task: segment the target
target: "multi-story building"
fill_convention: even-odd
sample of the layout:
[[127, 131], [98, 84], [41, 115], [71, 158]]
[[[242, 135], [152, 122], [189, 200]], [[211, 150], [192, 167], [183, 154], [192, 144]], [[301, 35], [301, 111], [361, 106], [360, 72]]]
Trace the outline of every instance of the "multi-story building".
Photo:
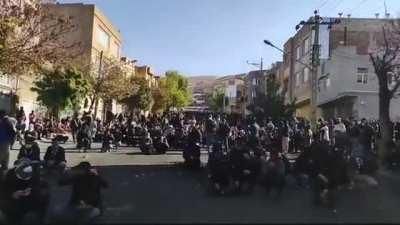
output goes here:
[[16, 84], [17, 80], [8, 75], [5, 75], [1, 74], [0, 77], [0, 109], [6, 110], [8, 112], [16, 111], [13, 108], [12, 99], [14, 95], [16, 87]]
[[243, 114], [244, 110], [243, 97], [245, 94], [243, 91], [244, 81], [245, 83], [244, 78], [247, 74], [240, 74], [236, 75], [232, 75], [226, 76], [219, 78], [215, 81], [214, 88], [215, 91], [220, 90], [224, 91], [225, 99], [225, 104], [223, 108], [223, 112], [230, 114], [234, 113], [237, 114]]
[[[92, 4], [74, 3], [72, 4], [48, 4], [44, 5], [46, 12], [55, 15], [62, 15], [71, 18], [73, 23], [75, 24], [75, 29], [63, 37], [66, 43], [80, 43], [81, 49], [81, 54], [72, 63], [81, 68], [84, 68], [94, 72], [94, 76], [103, 76], [102, 72], [107, 68], [111, 61], [119, 62], [121, 57], [122, 36], [120, 32], [100, 10], [99, 8]], [[95, 108], [94, 113], [99, 117], [104, 117], [106, 110], [110, 110], [114, 113], [119, 113], [123, 108], [115, 102], [117, 101], [108, 102], [104, 102], [100, 99]], [[98, 68], [102, 65], [101, 69]]]
[[135, 66], [135, 70], [136, 76], [145, 78], [146, 82], [147, 80], [148, 85], [150, 88], [155, 87], [157, 87], [158, 83], [156, 76], [152, 70], [150, 66], [145, 65], [143, 66]]
[[[31, 91], [32, 83], [35, 79], [32, 74], [4, 74], [0, 72], [0, 108], [4, 109], [8, 112], [15, 112], [16, 106], [23, 106], [27, 114], [31, 111], [40, 111], [41, 108], [36, 99], [37, 97], [37, 93]], [[10, 6], [14, 6], [18, 7], [22, 12], [26, 5], [31, 5], [37, 2], [30, 0], [10, 0], [6, 1], [0, 1], [0, 7]], [[37, 41], [39, 37], [32, 37], [30, 40], [33, 45]], [[53, 0], [46, 0], [41, 3], [51, 4], [56, 2]]]
[[[297, 116], [310, 118], [312, 110], [316, 110], [318, 117], [331, 117], [335, 116], [378, 119], [378, 85], [376, 76], [368, 54], [374, 52], [378, 46], [377, 42], [382, 38], [382, 26], [386, 25], [393, 20], [387, 19], [345, 18], [340, 18], [342, 23], [333, 26], [329, 29], [327, 25], [320, 25], [319, 41], [320, 49], [320, 65], [318, 69], [316, 80], [317, 81], [316, 90], [312, 89], [311, 71], [304, 64], [310, 64], [310, 56], [315, 32], [308, 26], [304, 26], [291, 38], [287, 41], [284, 47], [287, 54], [284, 55], [283, 77], [289, 81], [289, 99], [296, 99], [297, 108], [296, 112]], [[391, 104], [391, 115], [392, 119], [400, 118], [400, 100], [394, 99]], [[311, 96], [313, 91], [316, 92], [317, 100], [315, 105], [311, 105]], [[323, 18], [325, 20], [336, 19], [338, 18]]]
[[[379, 115], [378, 81], [369, 54], [375, 52], [379, 46], [379, 41], [382, 41], [382, 26], [390, 26], [391, 19], [381, 19], [343, 18], [342, 23], [333, 27], [330, 31], [328, 36], [330, 45], [329, 58], [321, 61], [319, 72], [320, 82], [319, 80], [318, 99], [317, 103], [321, 111], [323, 117], [332, 117], [334, 116], [377, 119]], [[396, 120], [400, 119], [400, 100], [394, 98], [391, 103], [391, 118]]]
[[247, 73], [245, 77], [246, 95], [246, 101], [248, 105], [251, 104], [256, 97], [258, 93], [265, 93], [266, 91], [266, 78], [267, 70], [254, 70], [256, 71], [251, 71]]
[[245, 115], [248, 115], [250, 113], [247, 109], [248, 106], [254, 103], [254, 99], [260, 94], [266, 94], [268, 90], [267, 89], [267, 79], [271, 76], [275, 76], [276, 80], [281, 86], [281, 91], [288, 89], [288, 82], [284, 76], [282, 62], [277, 62], [272, 64], [270, 69], [260, 71], [262, 70], [251, 71], [245, 76], [244, 81], [245, 79], [244, 86], [245, 95], [244, 99], [245, 103], [244, 102], [245, 108]]
[[[310, 26], [303, 26], [299, 31], [284, 44], [284, 49], [285, 53], [283, 57], [283, 77], [284, 83], [288, 84], [288, 101], [295, 100], [296, 106], [296, 116], [303, 117], [310, 119], [312, 110], [311, 101], [312, 90], [311, 89], [310, 69], [306, 65], [311, 63], [310, 59], [313, 41], [314, 37], [314, 33]], [[321, 47], [321, 51], [326, 49]], [[326, 55], [321, 55], [322, 59]]]

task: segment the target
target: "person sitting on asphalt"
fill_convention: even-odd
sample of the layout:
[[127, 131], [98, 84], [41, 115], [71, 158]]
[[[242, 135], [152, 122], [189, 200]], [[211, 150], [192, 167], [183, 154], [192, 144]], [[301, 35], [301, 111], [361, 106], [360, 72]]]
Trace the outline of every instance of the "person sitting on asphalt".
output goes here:
[[2, 211], [4, 212], [7, 224], [17, 224], [25, 220], [31, 223], [43, 224], [49, 203], [50, 198], [48, 184], [40, 180], [39, 173], [36, 172], [30, 160], [19, 160], [13, 169], [10, 169], [5, 176], [1, 193], [4, 201]]
[[29, 132], [28, 131], [25, 135], [25, 143], [21, 148], [17, 157], [18, 160], [24, 158], [26, 158], [33, 161], [40, 161], [40, 148], [37, 142], [35, 142], [36, 137], [35, 137], [33, 133]]
[[63, 186], [68, 185], [72, 185], [72, 194], [68, 204], [64, 210], [57, 216], [61, 216], [57, 219], [67, 220], [73, 222], [69, 220], [75, 220], [75, 222], [89, 222], [99, 216], [103, 213], [103, 200], [101, 192], [101, 188], [108, 188], [108, 183], [98, 172], [95, 168], [93, 168], [89, 162], [81, 162], [80, 164], [72, 168], [67, 172], [64, 175], [59, 182], [59, 185]]
[[65, 150], [62, 146], [60, 146], [58, 141], [55, 137], [52, 141], [52, 145], [49, 146], [44, 156], [44, 166], [48, 169], [55, 169], [63, 173], [66, 167]]
[[145, 134], [145, 135], [142, 139], [140, 145], [140, 149], [143, 153], [148, 154], [152, 154], [154, 151], [153, 141], [149, 132], [147, 130]]
[[271, 151], [270, 155], [263, 164], [262, 184], [265, 189], [267, 194], [271, 194], [270, 193], [272, 189], [276, 189], [277, 195], [278, 198], [281, 194], [285, 185], [285, 177], [286, 171], [285, 164], [283, 160], [283, 157], [281, 153], [275, 149]]
[[101, 152], [111, 152], [112, 144], [114, 140], [114, 137], [110, 129], [107, 128], [102, 136], [102, 145]]

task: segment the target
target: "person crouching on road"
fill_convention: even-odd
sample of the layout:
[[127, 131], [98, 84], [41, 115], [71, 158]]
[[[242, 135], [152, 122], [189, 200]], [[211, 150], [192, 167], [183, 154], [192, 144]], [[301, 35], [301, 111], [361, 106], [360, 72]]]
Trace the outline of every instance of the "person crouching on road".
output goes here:
[[50, 169], [54, 169], [61, 172], [64, 172], [66, 167], [65, 150], [64, 148], [59, 145], [58, 141], [55, 137], [52, 141], [52, 145], [49, 146], [44, 156], [44, 164], [45, 168]]
[[34, 168], [29, 160], [20, 160], [15, 166], [14, 168], [8, 171], [5, 177], [3, 191], [5, 202], [3, 210], [8, 224], [17, 224], [25, 220], [31, 223], [43, 224], [49, 203], [50, 198], [48, 184], [38, 179], [38, 175], [34, 173]]
[[97, 170], [93, 168], [89, 162], [81, 162], [81, 163], [64, 174], [62, 178], [59, 182], [60, 186], [68, 185], [72, 185], [72, 194], [69, 202], [66, 208], [59, 215], [63, 222], [71, 223], [73, 219], [76, 222], [89, 222], [101, 215], [103, 211], [101, 188], [108, 188], [108, 183], [100, 176]]
[[37, 142], [35, 142], [36, 137], [35, 137], [33, 133], [27, 132], [25, 135], [25, 143], [21, 148], [17, 157], [18, 161], [19, 160], [23, 158], [26, 158], [32, 161], [40, 161], [40, 148]]

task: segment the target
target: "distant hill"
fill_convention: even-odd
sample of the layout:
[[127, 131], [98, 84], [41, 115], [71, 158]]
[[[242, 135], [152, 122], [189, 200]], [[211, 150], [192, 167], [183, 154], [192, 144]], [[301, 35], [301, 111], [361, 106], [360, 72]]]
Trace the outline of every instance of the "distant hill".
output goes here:
[[214, 76], [207, 75], [203, 76], [193, 76], [187, 77], [189, 81], [189, 88], [190, 88], [192, 92], [200, 92], [206, 94], [206, 93], [210, 93], [212, 92], [214, 83], [217, 78], [217, 76]]
[[203, 79], [207, 80], [212, 79], [217, 79], [218, 77], [219, 76], [204, 75], [205, 76], [201, 75], [196, 75], [198, 76], [188, 76], [187, 78], [190, 80], [194, 80]]

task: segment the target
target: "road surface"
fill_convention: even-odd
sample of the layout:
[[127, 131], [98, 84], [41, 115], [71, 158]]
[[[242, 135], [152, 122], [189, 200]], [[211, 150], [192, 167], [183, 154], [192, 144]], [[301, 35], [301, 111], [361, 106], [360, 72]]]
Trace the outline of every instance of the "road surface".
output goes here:
[[[353, 190], [342, 189], [339, 193], [339, 198], [337, 203], [336, 212], [330, 209], [312, 206], [310, 190], [298, 188], [290, 184], [285, 190], [281, 199], [276, 199], [272, 196], [267, 196], [263, 190], [258, 187], [253, 194], [245, 196], [226, 196], [220, 197], [210, 196], [206, 191], [207, 179], [204, 171], [186, 171], [179, 166], [179, 162], [182, 162], [181, 152], [169, 152], [165, 155], [142, 155], [138, 149], [123, 147], [116, 152], [106, 153], [98, 153], [100, 144], [95, 144], [93, 152], [85, 153], [79, 153], [69, 141], [64, 146], [67, 150], [67, 155], [68, 166], [74, 166], [83, 161], [90, 161], [109, 182], [112, 186], [104, 192], [106, 210], [103, 216], [97, 220], [102, 223], [247, 223], [322, 223], [326, 222], [341, 223], [379, 223], [400, 222], [400, 215], [397, 210], [400, 206], [400, 176], [394, 172], [382, 171], [376, 178], [379, 185], [369, 185], [364, 181], [360, 181]], [[51, 182], [51, 210], [64, 206], [70, 196], [70, 187], [57, 187], [55, 180]], [[40, 142], [42, 157], [50, 142]], [[13, 149], [11, 156], [14, 162], [18, 151]], [[206, 156], [203, 152], [202, 161], [206, 161]]]

